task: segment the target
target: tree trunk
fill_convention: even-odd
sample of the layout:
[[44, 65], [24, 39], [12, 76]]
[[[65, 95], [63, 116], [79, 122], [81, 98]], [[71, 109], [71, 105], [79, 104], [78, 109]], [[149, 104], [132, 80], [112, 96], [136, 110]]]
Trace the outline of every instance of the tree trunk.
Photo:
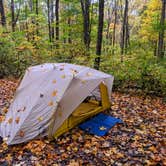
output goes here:
[[159, 32], [158, 47], [158, 53], [157, 54], [159, 58], [163, 58], [164, 56], [164, 34], [165, 24], [164, 26], [165, 22], [165, 16], [166, 4], [166, 0], [162, 0], [162, 6], [161, 13], [160, 26], [161, 30]]
[[126, 11], [127, 15], [126, 16], [126, 20], [125, 33], [125, 53], [127, 53], [127, 49], [129, 45], [129, 29], [128, 16], [128, 0], [126, 3]]
[[72, 43], [71, 36], [71, 18], [69, 16], [68, 20], [68, 24], [69, 28], [68, 33], [68, 43], [72, 44], [70, 43]]
[[104, 14], [104, 0], [99, 0], [99, 10], [98, 25], [98, 29], [97, 40], [96, 49], [96, 53], [97, 57], [95, 58], [94, 67], [95, 69], [99, 70], [100, 66], [100, 58], [101, 54], [102, 42], [102, 36], [103, 36], [102, 34], [103, 30]]
[[48, 25], [48, 29], [49, 33], [48, 31], [49, 41], [52, 42], [52, 38], [51, 29], [50, 14], [50, 0], [47, 0], [47, 13]]
[[117, 0], [115, 0], [114, 13], [114, 22], [113, 31], [112, 44], [112, 53], [114, 56], [114, 49], [116, 37], [116, 30], [117, 16]]
[[6, 25], [6, 19], [4, 7], [3, 0], [0, 0], [0, 8], [1, 20], [1, 24], [4, 28]]
[[123, 61], [123, 58], [124, 52], [128, 51], [127, 50], [127, 45], [128, 47], [127, 41], [127, 37], [128, 25], [127, 21], [128, 23], [128, 0], [125, 0], [125, 6], [123, 18], [122, 30], [121, 31], [121, 45], [120, 43], [121, 49], [121, 61]]
[[14, 0], [11, 0], [11, 18], [12, 30], [14, 33], [15, 29], [15, 13]]
[[39, 35], [38, 25], [39, 26], [38, 20], [38, 16], [39, 12], [38, 8], [39, 4], [38, 6], [38, 0], [36, 0], [36, 34]]
[[54, 0], [51, 0], [50, 9], [51, 14], [50, 12], [51, 16], [50, 20], [51, 18], [51, 36], [53, 41], [55, 35], [54, 34]]
[[59, 38], [59, 0], [56, 0], [55, 8], [56, 22], [56, 30], [55, 28], [56, 32], [56, 39], [58, 42]]
[[83, 25], [84, 39], [84, 43], [87, 51], [89, 51], [90, 45], [90, 8], [91, 0], [79, 0], [81, 1], [81, 5], [83, 18]]

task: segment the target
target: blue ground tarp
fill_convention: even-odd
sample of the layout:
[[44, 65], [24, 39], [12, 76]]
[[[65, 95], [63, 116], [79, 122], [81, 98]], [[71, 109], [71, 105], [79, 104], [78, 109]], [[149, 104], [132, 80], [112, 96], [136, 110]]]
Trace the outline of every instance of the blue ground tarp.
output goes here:
[[122, 123], [124, 122], [120, 119], [112, 117], [102, 113], [99, 113], [99, 114], [89, 120], [85, 122], [78, 126], [81, 128], [81, 129], [91, 134], [93, 134], [99, 136], [104, 136], [110, 129], [111, 128], [117, 123]]

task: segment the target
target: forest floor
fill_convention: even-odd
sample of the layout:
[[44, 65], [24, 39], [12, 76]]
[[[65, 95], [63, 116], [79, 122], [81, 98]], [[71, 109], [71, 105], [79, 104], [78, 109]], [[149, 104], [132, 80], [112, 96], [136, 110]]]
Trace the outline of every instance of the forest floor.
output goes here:
[[[15, 165], [26, 166], [37, 165], [35, 166], [46, 165], [54, 165], [52, 166], [65, 165], [75, 166], [82, 165], [92, 165], [96, 166], [112, 165], [116, 166], [127, 165], [166, 165], [166, 130], [166, 105], [161, 98], [153, 96], [137, 95], [114, 92], [112, 95], [112, 108], [106, 112], [112, 116], [117, 117], [123, 120], [124, 124], [120, 124], [113, 127], [106, 136], [102, 137], [87, 134], [77, 127], [66, 133], [55, 141], [50, 142], [46, 139], [34, 140], [28, 142], [20, 145], [8, 146], [4, 143], [0, 142], [0, 166]], [[18, 81], [14, 79], [0, 79], [0, 109], [8, 106], [18, 83]]]

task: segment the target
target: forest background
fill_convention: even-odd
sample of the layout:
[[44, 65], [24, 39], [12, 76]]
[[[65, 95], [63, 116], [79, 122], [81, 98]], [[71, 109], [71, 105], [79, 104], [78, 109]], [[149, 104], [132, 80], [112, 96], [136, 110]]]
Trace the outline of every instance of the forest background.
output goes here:
[[103, 71], [111, 74], [115, 76], [114, 89], [122, 91], [128, 91], [133, 89], [138, 92], [143, 92], [160, 96], [166, 95], [166, 61], [165, 57], [166, 53], [166, 38], [164, 35], [166, 28], [165, 20], [166, 0], [88, 0], [6, 0], [0, 0], [0, 74], [0, 78], [11, 76], [17, 77], [21, 77], [28, 66], [51, 62], [63, 62], [72, 63], [94, 67]]

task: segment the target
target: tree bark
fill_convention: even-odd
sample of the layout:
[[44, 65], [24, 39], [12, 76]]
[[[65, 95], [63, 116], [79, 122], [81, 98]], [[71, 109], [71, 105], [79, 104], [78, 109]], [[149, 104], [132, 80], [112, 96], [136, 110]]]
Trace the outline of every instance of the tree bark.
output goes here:
[[80, 0], [81, 4], [83, 19], [83, 27], [84, 39], [84, 43], [87, 51], [89, 51], [90, 45], [90, 39], [91, 41], [90, 36], [90, 10], [91, 0]]
[[36, 34], [39, 35], [39, 30], [38, 29], [39, 25], [38, 20], [38, 16], [39, 12], [38, 7], [39, 5], [38, 0], [36, 0], [36, 18], [37, 16], [36, 21]]
[[51, 36], [53, 41], [54, 39], [54, 35], [55, 37], [54, 30], [54, 0], [51, 0], [50, 5], [50, 13], [51, 17], [50, 15], [51, 19], [50, 17], [51, 21]]
[[128, 0], [125, 0], [125, 7], [124, 11], [123, 20], [121, 34], [121, 44], [120, 42], [121, 50], [121, 61], [123, 61], [123, 57], [124, 53], [126, 53], [128, 45], [128, 41], [127, 43], [128, 39], [127, 40], [128, 36]]
[[68, 24], [69, 28], [68, 33], [68, 43], [72, 44], [70, 43], [72, 43], [71, 36], [71, 28], [70, 30], [71, 26], [71, 18], [69, 16], [68, 20]]
[[97, 40], [96, 49], [96, 53], [97, 57], [95, 58], [94, 67], [95, 69], [99, 70], [100, 66], [100, 60], [102, 44], [102, 39], [103, 35], [102, 34], [103, 30], [104, 14], [104, 0], [99, 0], [99, 10], [98, 25], [98, 29]]
[[116, 37], [116, 30], [117, 16], [117, 0], [115, 0], [114, 11], [114, 22], [113, 31], [112, 44], [112, 53], [114, 56], [114, 49]]
[[4, 28], [6, 25], [6, 18], [5, 13], [3, 0], [0, 0], [0, 8], [1, 20], [1, 24]]
[[51, 31], [51, 27], [50, 14], [50, 0], [47, 0], [47, 12], [48, 26], [48, 31], [49, 41], [52, 42], [52, 36]]
[[164, 56], [164, 34], [165, 24], [164, 26], [165, 22], [165, 16], [166, 12], [165, 14], [166, 6], [166, 0], [161, 0], [162, 2], [161, 16], [160, 23], [160, 28], [161, 28], [159, 32], [158, 47], [158, 54], [157, 54], [159, 58], [163, 58]]
[[15, 29], [15, 13], [14, 0], [11, 0], [11, 18], [12, 30], [14, 33]]
[[59, 38], [59, 0], [56, 0], [55, 9], [56, 23], [56, 30], [55, 28], [56, 32], [56, 39], [58, 42]]

